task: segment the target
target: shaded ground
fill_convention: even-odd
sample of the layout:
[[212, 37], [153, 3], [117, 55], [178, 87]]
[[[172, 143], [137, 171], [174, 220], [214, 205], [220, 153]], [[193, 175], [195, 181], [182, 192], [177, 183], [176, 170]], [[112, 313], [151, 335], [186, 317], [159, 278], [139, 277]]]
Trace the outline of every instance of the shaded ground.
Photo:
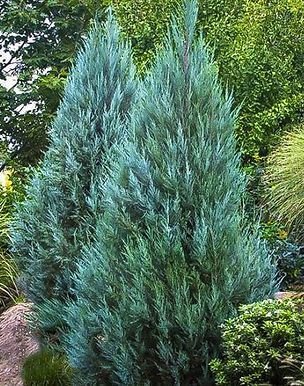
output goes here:
[[5, 311], [0, 317], [0, 386], [21, 386], [22, 384], [21, 375], [22, 363], [24, 359], [32, 353], [38, 350], [38, 344], [30, 332], [26, 322], [26, 316], [30, 311], [30, 306], [27, 304], [18, 304]]

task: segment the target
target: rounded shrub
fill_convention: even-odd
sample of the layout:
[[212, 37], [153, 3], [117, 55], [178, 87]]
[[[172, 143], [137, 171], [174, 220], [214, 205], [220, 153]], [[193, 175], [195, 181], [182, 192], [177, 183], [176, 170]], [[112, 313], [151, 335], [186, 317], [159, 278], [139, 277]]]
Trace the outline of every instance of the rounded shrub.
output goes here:
[[290, 367], [282, 367], [281, 362], [282, 357], [300, 361], [304, 354], [304, 326], [303, 299], [292, 299], [280, 301], [269, 300], [240, 307], [240, 315], [227, 321], [223, 327], [222, 358], [213, 360], [210, 364], [216, 380], [216, 384], [221, 386], [254, 385], [268, 384], [280, 386], [287, 385]]
[[25, 360], [22, 371], [22, 378], [25, 386], [71, 386], [71, 370], [63, 356], [56, 353], [48, 349], [43, 350], [30, 356]]

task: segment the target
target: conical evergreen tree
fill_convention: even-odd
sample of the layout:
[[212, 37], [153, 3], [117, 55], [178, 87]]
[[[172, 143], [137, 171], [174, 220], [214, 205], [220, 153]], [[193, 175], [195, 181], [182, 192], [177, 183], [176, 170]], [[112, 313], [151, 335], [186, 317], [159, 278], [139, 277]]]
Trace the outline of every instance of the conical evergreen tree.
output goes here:
[[110, 11], [108, 18], [103, 27], [96, 22], [79, 53], [74, 67], [69, 77], [62, 102], [50, 133], [50, 147], [41, 166], [32, 179], [27, 191], [27, 200], [18, 207], [12, 233], [13, 248], [22, 276], [28, 298], [34, 303], [43, 337], [53, 332], [62, 320], [62, 306], [66, 299], [72, 296], [73, 282], [72, 276], [83, 245], [90, 242], [95, 226], [96, 217], [102, 210], [102, 193], [101, 186], [116, 143], [125, 137], [125, 124], [136, 93], [135, 69], [132, 63], [129, 44], [121, 41], [117, 25]]
[[77, 377], [75, 385], [209, 385], [208, 361], [219, 351], [219, 326], [227, 318], [235, 314], [239, 304], [256, 301], [272, 295], [276, 285], [276, 273], [266, 249], [255, 231], [246, 227], [241, 207], [247, 181], [240, 168], [240, 158], [236, 148], [234, 129], [237, 113], [231, 109], [232, 97], [223, 91], [218, 79], [216, 67], [201, 37], [195, 39], [197, 5], [193, 0], [186, 3], [185, 10], [174, 22], [163, 52], [158, 58], [153, 70], [144, 83], [137, 106], [130, 119], [134, 140], [122, 148], [119, 160], [113, 165], [111, 174], [105, 186], [106, 209], [97, 227], [95, 243], [85, 251], [76, 282], [77, 301], [70, 305], [66, 320], [71, 329], [66, 339], [66, 350]]

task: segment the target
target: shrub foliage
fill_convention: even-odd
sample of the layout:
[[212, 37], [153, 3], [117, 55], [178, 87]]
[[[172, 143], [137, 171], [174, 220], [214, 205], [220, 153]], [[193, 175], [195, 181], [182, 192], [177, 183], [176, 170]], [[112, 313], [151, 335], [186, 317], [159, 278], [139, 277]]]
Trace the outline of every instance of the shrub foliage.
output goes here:
[[304, 346], [303, 342], [304, 328], [303, 299], [278, 301], [270, 300], [254, 304], [241, 306], [239, 317], [228, 320], [223, 327], [223, 359], [212, 361], [211, 367], [215, 375], [217, 385], [226, 386], [271, 384], [279, 386], [288, 385], [286, 376], [291, 376], [293, 372], [291, 366], [281, 367], [282, 358], [292, 358], [296, 361], [302, 360], [304, 353]]
[[77, 302], [70, 305], [67, 315], [67, 322], [71, 330], [66, 339], [66, 349], [80, 385], [122, 384], [127, 385], [185, 385], [194, 384], [207, 385], [210, 380], [207, 368], [209, 359], [218, 353], [220, 336], [219, 326], [227, 318], [235, 314], [239, 304], [259, 300], [271, 295], [275, 287], [275, 272], [265, 247], [254, 230], [250, 231], [244, 224], [241, 206], [247, 180], [240, 169], [240, 157], [237, 152], [234, 132], [236, 113], [232, 108], [232, 97], [223, 90], [218, 79], [216, 67], [201, 36], [195, 39], [197, 10], [195, 1], [189, 1], [183, 11], [174, 20], [163, 51], [158, 55], [154, 68], [142, 85], [139, 100], [131, 116], [131, 141], [121, 148], [116, 162], [112, 162], [110, 175], [105, 185], [105, 211], [98, 222], [94, 244], [85, 249], [76, 284]]
[[[125, 134], [125, 122], [136, 91], [134, 76], [134, 68], [131, 60], [130, 47], [120, 39], [118, 26], [110, 13], [104, 28], [96, 23], [78, 56], [68, 81], [63, 99], [50, 133], [51, 141], [50, 146], [40, 167], [32, 179], [27, 190], [27, 199], [18, 206], [12, 233], [13, 248], [16, 260], [20, 269], [28, 298], [33, 302], [43, 338], [62, 324], [62, 316], [63, 304], [68, 297], [73, 297], [73, 276], [83, 243], [90, 243], [95, 226], [96, 214], [102, 211], [102, 184], [109, 160], [116, 143], [123, 139]], [[50, 298], [54, 309], [51, 308]]]

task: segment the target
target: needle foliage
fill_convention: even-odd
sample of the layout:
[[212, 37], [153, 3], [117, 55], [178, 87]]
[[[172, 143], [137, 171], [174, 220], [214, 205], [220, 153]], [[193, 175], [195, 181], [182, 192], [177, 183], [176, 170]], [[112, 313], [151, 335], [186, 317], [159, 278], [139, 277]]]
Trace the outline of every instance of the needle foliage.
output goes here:
[[70, 332], [66, 337], [66, 350], [71, 364], [75, 371], [76, 385], [208, 385], [211, 381], [208, 368], [209, 359], [219, 354], [220, 324], [229, 317], [235, 315], [240, 304], [257, 301], [271, 295], [276, 287], [276, 275], [269, 256], [256, 231], [246, 226], [241, 206], [247, 180], [240, 168], [240, 156], [236, 149], [234, 130], [237, 112], [232, 109], [232, 96], [222, 89], [217, 74], [217, 69], [201, 35], [196, 37], [197, 3], [188, 0], [173, 21], [162, 52], [158, 55], [153, 69], [142, 84], [138, 102], [130, 117], [131, 137], [127, 144], [121, 147], [116, 161], [112, 163], [109, 177], [104, 186], [105, 210], [97, 223], [94, 243], [84, 250], [75, 284], [76, 302], [71, 303], [66, 314]]
[[62, 313], [64, 301], [73, 296], [73, 277], [83, 244], [90, 243], [95, 226], [96, 215], [102, 211], [103, 201], [101, 188], [107, 168], [116, 145], [125, 135], [125, 123], [128, 118], [129, 110], [135, 97], [136, 85], [129, 44], [122, 41], [119, 34], [119, 29], [110, 11], [107, 21], [103, 27], [97, 23], [91, 31], [78, 55], [75, 66], [71, 72], [59, 110], [50, 132], [50, 146], [42, 163], [32, 179], [27, 190], [27, 199], [18, 207], [14, 221], [12, 234], [13, 248], [28, 298], [33, 302], [38, 323], [43, 337], [54, 335], [62, 324]]

